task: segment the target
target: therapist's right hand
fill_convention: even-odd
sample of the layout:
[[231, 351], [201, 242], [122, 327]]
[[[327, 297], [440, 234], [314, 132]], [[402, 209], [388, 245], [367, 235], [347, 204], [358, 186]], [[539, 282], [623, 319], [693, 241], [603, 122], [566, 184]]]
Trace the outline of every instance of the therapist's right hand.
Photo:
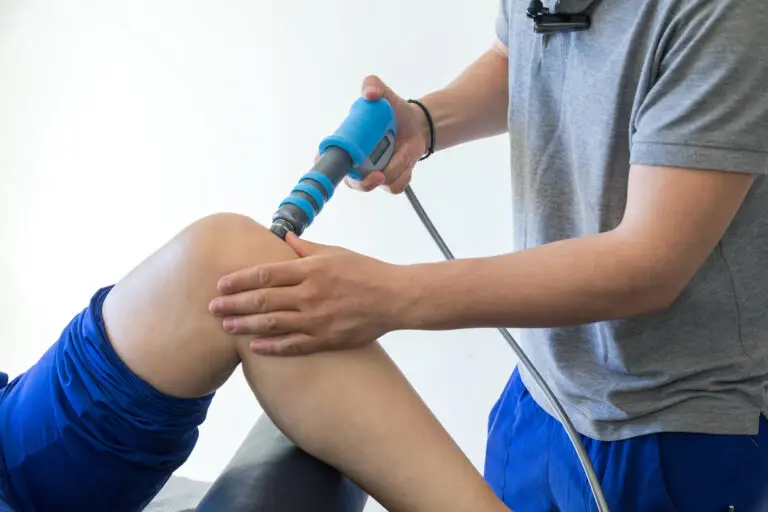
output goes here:
[[382, 97], [389, 101], [394, 110], [397, 129], [395, 145], [395, 151], [389, 164], [382, 172], [372, 172], [362, 180], [356, 180], [347, 176], [345, 183], [353, 189], [368, 192], [380, 187], [394, 194], [402, 193], [410, 182], [413, 170], [418, 160], [428, 151], [429, 126], [425, 115], [419, 106], [409, 103], [394, 92], [381, 80], [375, 76], [369, 76], [364, 81], [362, 87], [362, 96], [369, 100], [376, 100]]

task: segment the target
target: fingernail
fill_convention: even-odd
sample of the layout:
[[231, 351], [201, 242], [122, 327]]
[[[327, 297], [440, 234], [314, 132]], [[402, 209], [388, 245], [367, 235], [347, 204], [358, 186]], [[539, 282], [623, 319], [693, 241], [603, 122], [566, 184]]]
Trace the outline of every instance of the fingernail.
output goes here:
[[220, 309], [222, 304], [220, 299], [215, 299], [210, 302], [209, 306], [209, 310], [214, 313], [216, 313]]
[[227, 318], [223, 320], [223, 327], [226, 332], [232, 333], [235, 331], [236, 327], [236, 323], [235, 319], [231, 318]]
[[369, 86], [367, 87], [366, 87], [363, 94], [367, 97], [368, 96], [373, 95], [377, 92], [375, 87]]
[[229, 288], [230, 284], [230, 280], [227, 278], [221, 278], [218, 284], [218, 287], [221, 292], [224, 292]]

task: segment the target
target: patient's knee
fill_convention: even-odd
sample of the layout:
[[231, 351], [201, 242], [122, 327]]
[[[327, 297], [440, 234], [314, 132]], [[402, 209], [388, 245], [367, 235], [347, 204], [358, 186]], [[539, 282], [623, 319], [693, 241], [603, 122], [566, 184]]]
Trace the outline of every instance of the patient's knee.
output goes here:
[[297, 257], [291, 248], [283, 241], [272, 233], [268, 229], [251, 218], [244, 215], [229, 213], [218, 213], [203, 218], [188, 226], [177, 238], [178, 249], [194, 260], [193, 263], [200, 273], [213, 277], [217, 280], [224, 275], [247, 267]]
[[209, 302], [218, 294], [217, 285], [219, 279], [228, 273], [255, 265], [295, 257], [293, 251], [280, 239], [248, 217], [232, 214], [218, 214], [203, 218], [184, 229], [168, 243], [137, 267], [112, 289], [104, 303], [103, 312], [110, 339], [118, 354], [135, 373], [166, 394], [182, 397], [198, 397], [218, 388], [229, 376], [240, 360], [243, 349], [222, 329], [220, 322], [208, 310]]

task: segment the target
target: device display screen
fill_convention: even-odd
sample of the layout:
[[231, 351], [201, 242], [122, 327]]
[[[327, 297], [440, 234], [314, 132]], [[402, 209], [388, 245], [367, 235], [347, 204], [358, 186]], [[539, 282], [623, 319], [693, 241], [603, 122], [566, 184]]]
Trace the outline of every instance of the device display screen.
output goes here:
[[389, 148], [391, 144], [389, 137], [384, 137], [374, 150], [370, 157], [370, 161], [375, 167], [379, 161]]

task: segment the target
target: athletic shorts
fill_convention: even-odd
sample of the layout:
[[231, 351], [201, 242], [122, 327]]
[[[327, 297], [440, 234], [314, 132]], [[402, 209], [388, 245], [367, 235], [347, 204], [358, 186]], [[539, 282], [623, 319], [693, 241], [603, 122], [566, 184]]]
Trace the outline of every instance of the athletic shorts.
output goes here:
[[82, 512], [137, 512], [143, 509], [161, 489], [174, 471], [186, 461], [198, 439], [198, 426], [204, 421], [212, 396], [192, 400], [169, 397], [159, 392], [131, 372], [117, 355], [107, 337], [102, 317], [102, 304], [111, 287], [97, 291], [86, 309], [76, 316], [63, 331], [59, 339], [33, 367], [0, 390], [0, 503], [5, 500], [15, 512], [77, 511]]
[[[611, 511], [630, 512], [728, 512], [731, 505], [736, 512], [768, 511], [768, 421], [762, 417], [758, 436], [743, 436], [666, 433], [643, 436], [624, 441], [600, 442], [581, 436], [602, 484]], [[596, 510], [591, 491], [577, 456], [562, 425], [535, 402], [523, 384], [516, 369], [490, 417], [485, 473], [486, 479], [499, 497], [516, 512], [579, 512]]]

